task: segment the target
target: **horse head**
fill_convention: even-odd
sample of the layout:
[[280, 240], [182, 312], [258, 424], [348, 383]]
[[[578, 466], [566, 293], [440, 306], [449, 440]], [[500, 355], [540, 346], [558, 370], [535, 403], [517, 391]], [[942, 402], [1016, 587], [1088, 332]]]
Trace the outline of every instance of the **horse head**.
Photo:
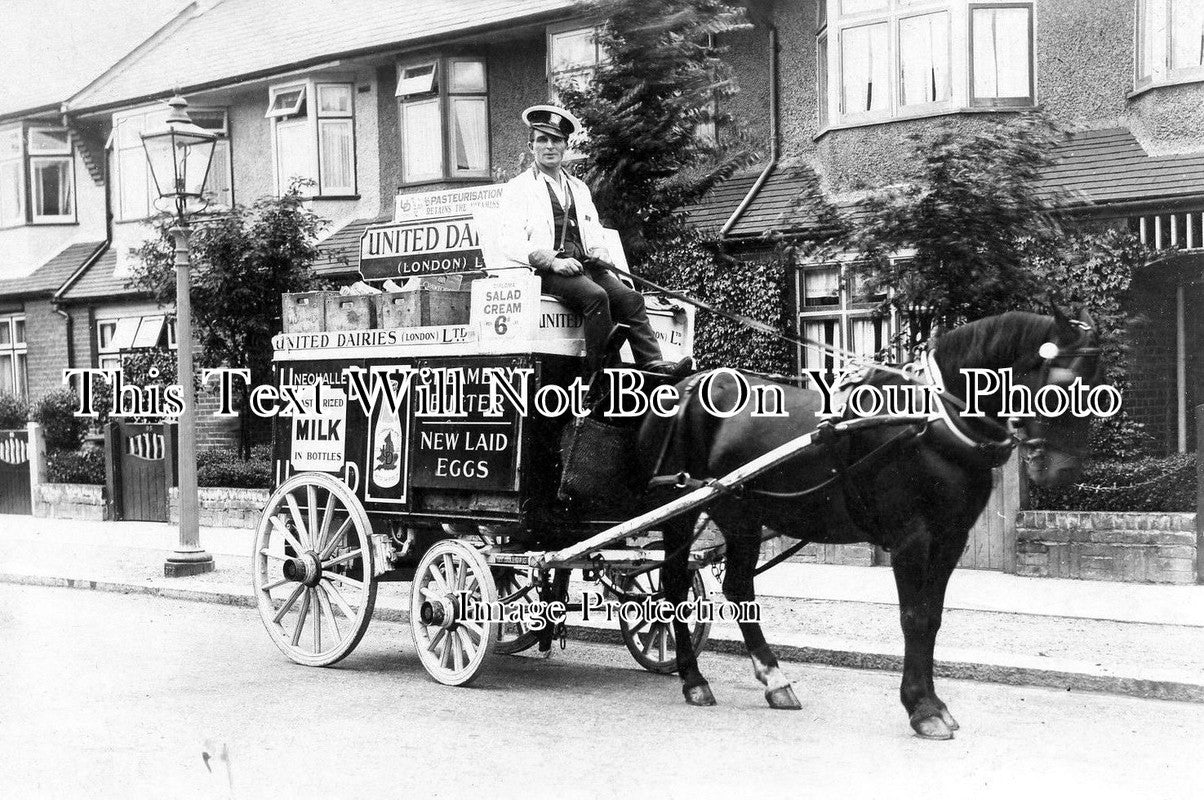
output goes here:
[[[1055, 306], [1053, 318], [1015, 311], [959, 327], [936, 341], [933, 354], [942, 375], [952, 378], [970, 373], [972, 377], [956, 381], [947, 388], [956, 396], [974, 397], [957, 415], [946, 409], [945, 421], [960, 440], [994, 466], [1005, 461], [1012, 447], [1018, 445], [1030, 480], [1042, 488], [1067, 483], [1077, 478], [1086, 459], [1089, 422], [1096, 396], [1090, 391], [1101, 383], [1101, 355], [1096, 328], [1086, 311], [1073, 321]], [[1003, 378], [1005, 369], [1011, 381]]]

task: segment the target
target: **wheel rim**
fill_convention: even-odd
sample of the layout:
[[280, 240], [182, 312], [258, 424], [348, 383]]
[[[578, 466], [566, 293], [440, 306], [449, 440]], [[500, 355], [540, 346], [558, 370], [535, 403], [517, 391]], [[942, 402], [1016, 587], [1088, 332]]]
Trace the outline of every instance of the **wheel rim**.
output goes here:
[[369, 519], [350, 489], [334, 477], [319, 473], [304, 473], [289, 479], [273, 493], [257, 528], [253, 560], [253, 587], [261, 617], [274, 643], [291, 661], [310, 666], [326, 666], [341, 660], [357, 646], [371, 618], [376, 592]]
[[482, 607], [497, 607], [498, 593], [489, 566], [475, 548], [456, 540], [443, 540], [431, 547], [420, 562], [411, 587], [410, 621], [416, 649], [426, 671], [440, 683], [457, 686], [468, 684], [479, 676], [496, 644], [498, 624], [471, 620], [465, 613], [465, 603], [472, 603]]
[[[645, 620], [631, 623], [620, 617], [620, 627], [624, 642], [636, 661], [647, 670], [661, 674], [671, 674], [677, 672], [676, 655], [676, 642], [671, 623]], [[658, 599], [663, 597], [660, 568], [623, 579], [619, 585], [627, 594], [648, 595]], [[711, 624], [695, 621], [690, 623], [691, 641], [695, 655], [701, 652], [709, 636]], [[693, 599], [704, 599], [708, 595], [701, 574], [695, 570], [691, 583], [690, 591]]]
[[[530, 568], [505, 566], [492, 567], [493, 576], [497, 587], [499, 601], [503, 604], [510, 602], [526, 602], [537, 600], [538, 596], [532, 587], [535, 571]], [[535, 645], [539, 639], [537, 633], [530, 630], [520, 619], [512, 622], [503, 622], [498, 625], [497, 641], [495, 647], [497, 652], [506, 655], [518, 654]]]

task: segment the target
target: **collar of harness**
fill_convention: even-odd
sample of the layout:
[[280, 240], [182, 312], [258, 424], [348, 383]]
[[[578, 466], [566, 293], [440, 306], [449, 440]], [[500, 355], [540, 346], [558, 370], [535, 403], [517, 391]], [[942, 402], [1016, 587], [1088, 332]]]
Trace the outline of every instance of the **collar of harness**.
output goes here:
[[982, 419], [988, 426], [998, 429], [1000, 438], [992, 438], [971, 427], [961, 416], [960, 412], [966, 409], [964, 401], [949, 392], [936, 362], [934, 350], [928, 350], [923, 358], [923, 375], [925, 382], [934, 386], [938, 397], [937, 409], [930, 418], [926, 435], [945, 450], [953, 452], [983, 466], [996, 467], [1006, 463], [1014, 449], [1021, 441], [1010, 424], [1006, 425], [991, 419]]

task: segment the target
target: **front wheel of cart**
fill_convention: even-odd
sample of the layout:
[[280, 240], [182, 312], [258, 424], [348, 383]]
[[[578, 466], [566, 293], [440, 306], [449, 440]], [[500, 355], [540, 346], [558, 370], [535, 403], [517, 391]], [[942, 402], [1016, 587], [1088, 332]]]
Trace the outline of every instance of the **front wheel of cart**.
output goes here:
[[415, 646], [424, 667], [433, 678], [443, 684], [455, 686], [466, 685], [478, 677], [496, 644], [499, 625], [495, 622], [480, 621], [483, 614], [475, 613], [499, 609], [497, 588], [490, 569], [483, 556], [473, 547], [459, 540], [449, 539], [435, 543], [421, 559], [411, 586], [410, 621]]
[[274, 643], [291, 660], [307, 666], [330, 666], [348, 655], [360, 641], [372, 616], [377, 591], [369, 520], [360, 502], [344, 483], [324, 473], [301, 473], [287, 480], [272, 494], [256, 530], [253, 563], [253, 587], [259, 613]]
[[[676, 656], [676, 642], [671, 622], [642, 619], [627, 622], [625, 615], [620, 614], [620, 628], [624, 642], [635, 660], [646, 670], [660, 674], [672, 674], [677, 671]], [[641, 603], [645, 597], [654, 602], [664, 599], [660, 568], [656, 568], [633, 576], [626, 576], [618, 582], [618, 587], [630, 597], [626, 599]], [[699, 622], [696, 618], [688, 622], [694, 654], [698, 655], [704, 648], [709, 637], [711, 622]], [[695, 571], [692, 579], [687, 601], [697, 608], [708, 596], [701, 572]]]
[[[493, 573], [500, 601], [503, 606], [512, 603], [530, 603], [539, 600], [538, 588], [535, 584], [536, 571], [530, 567], [504, 566], [494, 566]], [[531, 630], [521, 618], [512, 621], [501, 622], [495, 650], [502, 655], [513, 655], [521, 653], [535, 645], [538, 640], [538, 633]]]

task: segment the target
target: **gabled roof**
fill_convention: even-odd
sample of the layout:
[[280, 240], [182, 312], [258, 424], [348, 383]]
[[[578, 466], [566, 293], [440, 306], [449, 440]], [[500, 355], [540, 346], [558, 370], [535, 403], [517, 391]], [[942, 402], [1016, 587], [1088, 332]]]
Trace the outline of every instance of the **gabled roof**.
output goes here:
[[64, 100], [82, 88], [161, 27], [186, 5], [186, 0], [88, 0], [84, 2], [58, 2], [49, 4], [33, 2], [4, 3], [0, 25], [0, 119], [56, 110]]
[[62, 285], [102, 246], [105, 242], [85, 242], [72, 244], [68, 246], [28, 276], [0, 281], [0, 296], [9, 297], [52, 294]]
[[117, 264], [117, 252], [110, 248], [72, 285], [63, 294], [61, 299], [68, 302], [103, 297], [140, 295], [141, 293], [128, 287], [130, 278], [113, 274]]
[[1125, 128], [1077, 132], [1057, 150], [1057, 163], [1046, 172], [1045, 185], [1052, 191], [1061, 191], [1070, 202], [1097, 205], [1138, 202], [1204, 195], [1204, 153], [1181, 155], [1150, 156], [1143, 148], [1131, 132]]
[[186, 93], [309, 67], [337, 58], [346, 58], [496, 28], [500, 25], [564, 15], [575, 7], [575, 0], [338, 0], [224, 0], [184, 13], [172, 29], [146, 43], [68, 101], [69, 109], [76, 111], [104, 108], [162, 97], [178, 89]]

